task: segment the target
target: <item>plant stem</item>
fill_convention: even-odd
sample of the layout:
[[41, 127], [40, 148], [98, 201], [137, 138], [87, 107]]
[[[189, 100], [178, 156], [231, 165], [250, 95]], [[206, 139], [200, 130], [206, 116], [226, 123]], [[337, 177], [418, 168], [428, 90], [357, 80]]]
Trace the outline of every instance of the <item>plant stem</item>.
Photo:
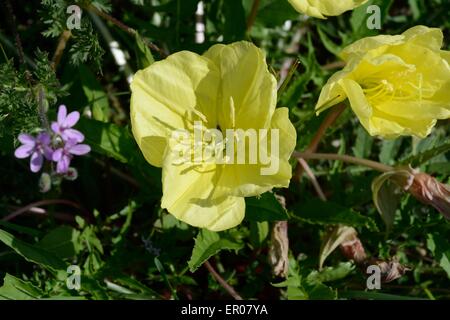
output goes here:
[[20, 64], [23, 65], [25, 62], [24, 53], [22, 44], [19, 33], [18, 33], [16, 21], [16, 17], [14, 13], [12, 5], [10, 1], [11, 0], [6, 0], [5, 3], [6, 6], [8, 11], [8, 15], [11, 22], [11, 25], [15, 39]]
[[260, 3], [260, 0], [254, 0], [253, 3], [247, 22], [247, 32], [250, 31], [256, 19]]
[[[332, 109], [332, 110], [323, 121], [313, 138], [307, 147], [306, 152], [312, 153], [316, 152], [320, 142], [325, 134], [327, 129], [334, 123], [343, 112], [346, 108], [345, 104], [340, 104]], [[296, 179], [300, 182], [300, 179], [303, 174], [304, 170], [303, 166], [298, 166], [295, 175]]]
[[204, 264], [205, 266], [219, 284], [236, 300], [243, 300], [241, 296], [236, 292], [234, 288], [225, 281], [217, 272], [207, 260]]
[[355, 157], [347, 155], [320, 153], [303, 152], [294, 151], [292, 156], [298, 159], [307, 159], [328, 160], [332, 160], [341, 161], [371, 168], [378, 171], [383, 172], [388, 172], [394, 170], [394, 168], [390, 166], [374, 161]]
[[334, 61], [336, 62], [329, 63], [320, 67], [324, 70], [332, 70], [341, 68], [345, 67], [346, 63], [343, 61]]
[[61, 204], [67, 205], [75, 208], [78, 209], [84, 213], [87, 219], [91, 218], [90, 217], [90, 213], [87, 210], [77, 203], [74, 202], [69, 200], [61, 199], [46, 199], [48, 200], [43, 200], [32, 203], [15, 211], [7, 216], [1, 219], [3, 221], [9, 221], [26, 212], [37, 207], [50, 205]]
[[[139, 33], [136, 30], [128, 26], [119, 20], [102, 11], [91, 5], [87, 6], [87, 10], [109, 21], [124, 31], [133, 36], [135, 36]], [[144, 42], [150, 49], [155, 51], [159, 53], [162, 57], [165, 57], [166, 55], [160, 48], [143, 37], [142, 39]]]
[[70, 38], [72, 34], [70, 30], [65, 30], [60, 37], [54, 54], [52, 60], [52, 66], [55, 71], [60, 61], [66, 46], [67, 42]]

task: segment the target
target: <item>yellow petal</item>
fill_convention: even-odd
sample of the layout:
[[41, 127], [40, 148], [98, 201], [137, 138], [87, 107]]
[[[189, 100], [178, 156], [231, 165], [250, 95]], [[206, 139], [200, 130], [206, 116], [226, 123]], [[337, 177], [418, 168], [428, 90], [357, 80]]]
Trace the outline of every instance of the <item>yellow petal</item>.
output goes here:
[[338, 16], [346, 11], [351, 10], [367, 2], [367, 0], [338, 0], [340, 1], [332, 0], [288, 0], [294, 8], [298, 11], [310, 16], [325, 19], [327, 18], [324, 16]]
[[208, 60], [194, 53], [184, 51], [172, 55], [163, 61], [157, 62], [145, 69], [137, 72], [131, 85], [132, 91], [130, 113], [133, 134], [147, 160], [154, 166], [162, 166], [164, 152], [167, 144], [167, 139], [173, 130], [192, 127], [192, 121], [201, 120], [203, 114], [208, 119], [209, 125], [215, 127], [216, 111], [215, 98], [219, 85], [219, 75], [214, 65]]
[[265, 154], [270, 155], [270, 162], [263, 164], [259, 163], [254, 165], [248, 164], [229, 164], [221, 168], [220, 177], [217, 182], [218, 188], [236, 196], [241, 196], [246, 197], [259, 195], [274, 188], [288, 187], [292, 174], [292, 168], [289, 162], [292, 153], [296, 145], [296, 131], [289, 119], [289, 110], [286, 108], [278, 108], [273, 115], [271, 125], [272, 129], [278, 130], [278, 149], [278, 156], [267, 151], [267, 147], [271, 151], [271, 142], [272, 133], [268, 130], [268, 141], [261, 141], [257, 149], [261, 148]]
[[444, 37], [441, 29], [437, 28], [431, 28], [421, 25], [417, 26], [414, 26], [403, 33], [406, 41], [423, 47], [428, 48], [431, 50], [440, 50], [442, 46]]
[[176, 155], [169, 150], [166, 154], [164, 161], [162, 176], [163, 188], [163, 194], [161, 207], [166, 209], [178, 219], [196, 227], [205, 228], [214, 231], [219, 231], [231, 228], [239, 224], [243, 220], [245, 213], [245, 202], [243, 198], [230, 196], [224, 192], [219, 194], [216, 188], [216, 183], [218, 175], [218, 169], [214, 163], [207, 166], [195, 166], [195, 164], [184, 163], [179, 165], [174, 165]]
[[318, 7], [311, 6], [307, 0], [288, 0], [293, 7], [299, 12], [303, 13], [309, 16], [318, 18], [322, 19], [326, 19], [326, 18], [321, 12]]
[[418, 120], [443, 119], [447, 119], [450, 118], [450, 106], [445, 107], [438, 104], [435, 104], [430, 101], [391, 101], [376, 106], [376, 110], [377, 109], [383, 112], [388, 115], [393, 116], [399, 117], [401, 114], [401, 118], [408, 119], [413, 121]]
[[432, 119], [424, 119], [412, 120], [385, 114], [377, 110], [374, 110], [374, 114], [370, 121], [370, 126], [371, 130], [369, 133], [374, 136], [380, 136], [386, 138], [396, 138], [399, 136], [409, 135], [416, 136], [420, 138], [423, 138], [430, 134], [431, 130], [436, 125], [436, 120]]
[[360, 85], [356, 81], [349, 79], [343, 79], [339, 81], [339, 83], [343, 89], [350, 102], [352, 109], [358, 117], [362, 123], [364, 125], [368, 119], [372, 116], [372, 108], [368, 102]]
[[376, 51], [371, 55], [380, 55], [384, 53], [390, 46], [395, 45], [403, 44], [406, 38], [402, 35], [393, 35], [395, 36], [387, 35], [379, 35], [377, 36], [364, 38], [357, 41], [343, 49], [339, 55], [343, 60], [347, 61], [353, 57], [361, 57], [365, 55], [369, 51]]
[[345, 100], [347, 97], [342, 87], [338, 82], [347, 76], [349, 72], [343, 71], [337, 72], [330, 78], [322, 89], [317, 103], [315, 108], [317, 115], [324, 111], [333, 106]]
[[219, 70], [221, 77], [221, 89], [218, 94], [218, 121], [221, 128], [232, 128], [234, 127], [243, 129], [254, 128], [262, 128], [267, 127], [270, 123], [270, 119], [274, 111], [277, 99], [276, 92], [276, 79], [268, 70], [264, 52], [251, 43], [243, 41], [227, 45], [216, 45], [210, 48], [204, 55], [215, 63]]

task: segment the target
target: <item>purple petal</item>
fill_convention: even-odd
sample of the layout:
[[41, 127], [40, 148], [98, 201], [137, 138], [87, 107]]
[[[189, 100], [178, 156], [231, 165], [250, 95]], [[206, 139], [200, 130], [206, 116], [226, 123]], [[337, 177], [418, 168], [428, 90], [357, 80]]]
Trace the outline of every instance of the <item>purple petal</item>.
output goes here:
[[18, 139], [22, 144], [27, 145], [35, 145], [35, 138], [32, 136], [28, 134], [22, 134], [24, 133], [20, 134], [19, 133]]
[[32, 153], [34, 149], [34, 146], [30, 145], [23, 145], [21, 146], [15, 150], [15, 154], [14, 152], [15, 157], [21, 159], [29, 157]]
[[54, 122], [53, 121], [51, 125], [51, 129], [52, 129], [54, 133], [59, 134], [61, 133], [61, 128], [59, 124], [60, 123]]
[[60, 126], [62, 126], [62, 125], [66, 119], [67, 114], [67, 110], [65, 105], [60, 105], [58, 112], [57, 119], [57, 121]]
[[91, 150], [90, 146], [85, 144], [79, 144], [72, 147], [68, 150], [69, 152], [70, 153], [76, 155], [83, 155], [89, 153]]
[[43, 157], [39, 152], [34, 152], [31, 157], [30, 163], [30, 167], [31, 171], [35, 173], [39, 171], [42, 167], [44, 158]]
[[64, 150], [66, 150], [66, 151], [70, 149], [79, 143], [77, 142], [79, 141], [72, 139], [68, 139], [65, 141]]
[[83, 141], [85, 137], [84, 136], [80, 131], [73, 129], [66, 129], [62, 132], [61, 136], [63, 139], [63, 140], [67, 141], [72, 140], [78, 143]]
[[70, 113], [69, 113], [64, 122], [63, 125], [65, 128], [69, 128], [75, 125], [78, 121], [80, 117], [80, 113], [78, 111], [74, 111]]
[[70, 157], [63, 155], [59, 161], [58, 160], [57, 167], [57, 173], [58, 173], [62, 174], [67, 172], [70, 164]]
[[52, 155], [52, 160], [56, 162], [60, 161], [61, 158], [63, 154], [63, 150], [64, 149], [60, 148], [56, 150], [55, 150]]
[[43, 133], [39, 133], [37, 137], [37, 141], [38, 141], [43, 145], [49, 145], [51, 141], [51, 138], [49, 134], [45, 132], [41, 132]]
[[43, 148], [44, 156], [47, 160], [52, 161], [53, 159], [53, 150], [52, 148], [48, 146], [44, 146]]

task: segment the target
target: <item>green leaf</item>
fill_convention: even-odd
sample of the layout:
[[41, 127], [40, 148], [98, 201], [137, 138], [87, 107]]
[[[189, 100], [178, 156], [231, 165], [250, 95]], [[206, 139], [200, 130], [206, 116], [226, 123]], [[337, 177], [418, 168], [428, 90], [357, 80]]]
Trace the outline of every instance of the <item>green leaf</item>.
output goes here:
[[361, 38], [377, 34], [377, 30], [368, 29], [367, 24], [367, 19], [372, 15], [369, 13], [367, 13], [367, 8], [372, 5], [377, 5], [380, 9], [380, 13], [381, 27], [383, 25], [389, 15], [389, 10], [394, 0], [369, 0], [368, 2], [361, 6], [353, 10], [352, 15], [350, 21], [354, 35], [354, 39], [357, 40]]
[[69, 226], [59, 226], [48, 233], [48, 234], [36, 245], [50, 252], [63, 259], [73, 257], [80, 250], [78, 242], [80, 234], [81, 233], [77, 230]]
[[404, 170], [396, 170], [398, 171], [387, 172], [377, 177], [373, 180], [371, 188], [372, 192], [373, 201], [378, 211], [386, 225], [389, 232], [392, 229], [394, 222], [396, 212], [399, 205], [401, 196], [398, 185], [394, 184], [394, 182], [389, 180], [397, 177], [407, 179], [412, 175], [408, 171]]
[[339, 293], [340, 298], [354, 299], [358, 299], [383, 300], [428, 300], [426, 299], [412, 297], [396, 295], [378, 292], [366, 291], [356, 291], [350, 290], [348, 291], [343, 291]]
[[105, 123], [91, 119], [81, 118], [78, 124], [78, 128], [86, 135], [85, 143], [89, 144], [93, 151], [115, 159], [123, 163], [128, 163], [130, 169], [143, 188], [152, 188], [151, 192], [151, 196], [155, 197], [159, 197], [159, 192], [155, 192], [161, 190], [161, 170], [148, 164], [135, 141], [128, 128], [109, 123]]
[[137, 64], [139, 69], [143, 69], [149, 66], [154, 63], [154, 59], [152, 54], [150, 50], [146, 44], [145, 43], [143, 38], [137, 33], [136, 34], [135, 38], [136, 42], [136, 45], [135, 50], [137, 58]]
[[338, 57], [342, 49], [339, 45], [335, 44], [328, 36], [325, 31], [325, 29], [321, 26], [323, 25], [318, 24], [317, 26], [317, 30], [321, 41], [324, 46], [329, 52]]
[[374, 138], [369, 135], [365, 129], [361, 126], [359, 126], [357, 130], [357, 136], [356, 140], [355, 145], [352, 149], [355, 156], [359, 158], [367, 158], [370, 156], [371, 150], [374, 140]]
[[312, 286], [306, 285], [304, 286], [306, 291], [308, 295], [308, 299], [313, 300], [333, 300], [337, 298], [337, 290], [327, 286], [321, 283], [319, 283]]
[[233, 250], [238, 251], [243, 247], [243, 243], [238, 243], [232, 240], [225, 237], [221, 234], [204, 229], [202, 229], [197, 236], [190, 260], [189, 260], [188, 264], [191, 272], [195, 272], [200, 266], [212, 256], [216, 254], [222, 250]]
[[108, 123], [104, 123], [99, 121], [81, 118], [78, 124], [78, 128], [86, 135], [85, 143], [89, 144], [93, 151], [113, 158], [121, 162], [126, 163], [130, 161], [130, 156], [134, 155], [137, 149], [137, 146], [126, 128], [120, 127], [114, 124]]
[[12, 249], [28, 261], [39, 265], [52, 271], [65, 270], [66, 264], [62, 260], [52, 253], [46, 250], [36, 246], [29, 244], [18, 239], [12, 235], [5, 231], [0, 229], [0, 241]]
[[246, 26], [246, 18], [244, 9], [242, 4], [242, 0], [228, 0], [223, 2], [223, 9], [225, 18], [224, 33], [224, 42], [231, 42], [241, 40], [245, 38]]
[[103, 122], [107, 122], [109, 117], [110, 109], [108, 98], [101, 85], [92, 72], [84, 65], [79, 65], [79, 72], [82, 88], [92, 109], [93, 118]]
[[341, 262], [338, 266], [334, 267], [327, 267], [320, 271], [314, 270], [307, 276], [306, 281], [311, 284], [330, 282], [342, 279], [348, 276], [355, 268], [354, 264], [350, 262]]
[[[293, 20], [297, 18], [298, 14], [293, 8], [287, 1], [273, 0], [262, 0], [260, 4], [256, 19], [257, 23], [269, 28], [278, 26], [282, 25], [288, 20]], [[246, 6], [250, 9], [253, 4], [253, 0], [245, 1], [249, 4]]]
[[392, 165], [396, 162], [396, 158], [401, 146], [403, 140], [401, 137], [396, 139], [390, 140], [383, 140], [382, 142], [381, 149], [379, 155], [379, 159], [382, 163], [390, 165]]
[[360, 214], [351, 209], [329, 201], [324, 202], [316, 198], [312, 198], [299, 204], [294, 207], [294, 213], [293, 217], [312, 224], [326, 225], [341, 224], [352, 226], [364, 226], [371, 230], [376, 230], [377, 228], [375, 222], [370, 218]]
[[250, 221], [250, 241], [254, 247], [261, 247], [264, 242], [268, 236], [269, 234], [269, 224], [267, 221], [261, 222]]
[[4, 299], [11, 300], [32, 300], [37, 299], [43, 296], [43, 292], [41, 290], [30, 283], [17, 278], [7, 273], [4, 278], [4, 282], [2, 287], [0, 287], [0, 300]]
[[450, 151], [450, 142], [446, 142], [438, 145], [425, 150], [421, 152], [420, 152], [416, 155], [411, 156], [401, 161], [400, 164], [409, 164], [413, 167], [417, 167], [425, 163], [431, 159], [437, 156], [447, 152]]
[[447, 275], [450, 280], [450, 251], [447, 238], [445, 238], [438, 234], [427, 234], [427, 245], [428, 249], [432, 252], [433, 256], [438, 260], [440, 266], [444, 269]]
[[173, 297], [178, 300], [177, 294], [176, 291], [169, 281], [163, 265], [159, 259], [157, 258], [159, 257], [154, 257], [154, 261], [155, 265], [162, 276], [165, 282], [171, 290], [172, 292]]
[[250, 221], [262, 222], [265, 221], [278, 221], [289, 220], [285, 209], [281, 205], [276, 198], [274, 194], [270, 192], [266, 192], [259, 197], [251, 197], [245, 199], [246, 203], [246, 219]]
[[0, 220], [0, 226], [2, 226], [13, 231], [15, 231], [19, 233], [21, 233], [29, 235], [36, 237], [41, 237], [43, 234], [44, 233], [39, 230], [37, 230], [32, 228], [26, 227], [9, 222]]

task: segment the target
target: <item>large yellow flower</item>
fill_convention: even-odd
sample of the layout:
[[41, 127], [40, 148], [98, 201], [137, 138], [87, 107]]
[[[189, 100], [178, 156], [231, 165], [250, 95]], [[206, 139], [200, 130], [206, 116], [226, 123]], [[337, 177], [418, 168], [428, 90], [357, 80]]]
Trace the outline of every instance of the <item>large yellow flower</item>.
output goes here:
[[291, 4], [296, 10], [309, 16], [324, 19], [326, 19], [326, 16], [337, 16], [349, 10], [351, 10], [367, 2], [367, 0], [288, 0]]
[[346, 67], [332, 76], [322, 90], [316, 109], [318, 113], [348, 98], [352, 109], [355, 113], [364, 127], [371, 135], [392, 138], [402, 135], [414, 135], [420, 137], [426, 137], [435, 125], [437, 119], [450, 119], [450, 52], [441, 50], [444, 35], [440, 29], [416, 26], [399, 35], [393, 36], [383, 35], [361, 39], [344, 49], [340, 56], [348, 63]]
[[[179, 52], [136, 73], [131, 86], [131, 117], [133, 134], [142, 152], [149, 163], [162, 169], [163, 196], [161, 205], [177, 218], [191, 225], [217, 231], [234, 227], [243, 220], [245, 212], [245, 204], [244, 197], [258, 195], [270, 190], [274, 187], [287, 187], [292, 173], [291, 167], [288, 161], [296, 143], [296, 132], [288, 117], [288, 110], [284, 108], [275, 109], [277, 98], [276, 80], [268, 70], [263, 52], [252, 44], [247, 42], [239, 42], [229, 45], [214, 45], [202, 56], [186, 51]], [[179, 162], [179, 152], [174, 143], [174, 133], [181, 129], [187, 132], [189, 146], [195, 144], [191, 141], [195, 130], [195, 124], [199, 122], [206, 128], [225, 133], [226, 129], [266, 129], [268, 133], [263, 140], [271, 140], [270, 132], [274, 129], [279, 133], [278, 171], [271, 175], [261, 175], [261, 168], [265, 166], [261, 162], [240, 164], [228, 162], [222, 164], [206, 160], [199, 163]]]

